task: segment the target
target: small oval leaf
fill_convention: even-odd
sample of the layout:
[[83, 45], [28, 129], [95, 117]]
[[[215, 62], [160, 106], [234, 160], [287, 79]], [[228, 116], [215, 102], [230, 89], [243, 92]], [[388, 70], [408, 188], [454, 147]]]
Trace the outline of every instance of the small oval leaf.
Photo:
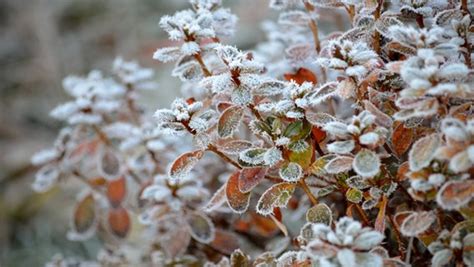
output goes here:
[[124, 208], [123, 207], [119, 207], [117, 208], [112, 208], [109, 210], [108, 219], [109, 226], [112, 233], [117, 237], [121, 238], [125, 238], [127, 235], [130, 229], [130, 219], [128, 211]]
[[256, 208], [257, 212], [263, 215], [268, 215], [272, 214], [274, 207], [280, 207], [284, 208], [287, 204], [293, 193], [296, 185], [295, 184], [283, 182], [283, 183], [276, 184], [271, 187], [265, 191], [259, 200]]
[[245, 212], [248, 208], [250, 199], [250, 193], [242, 193], [239, 188], [239, 183], [240, 171], [235, 171], [228, 180], [226, 184], [226, 190], [227, 202], [232, 210], [237, 213], [241, 213]]
[[243, 113], [243, 108], [239, 106], [232, 106], [228, 108], [221, 114], [221, 115], [218, 122], [218, 131], [219, 137], [223, 138], [227, 138], [231, 137], [234, 132], [238, 127], [240, 123]]
[[202, 157], [203, 155], [203, 151], [199, 150], [188, 152], [187, 152], [181, 155], [173, 162], [169, 171], [169, 174], [170, 178], [178, 180], [183, 178], [187, 176], [192, 169]]
[[323, 203], [319, 203], [319, 204], [309, 209], [306, 213], [306, 218], [307, 222], [316, 223], [322, 223], [330, 226], [332, 222], [332, 212], [330, 208], [325, 204]]
[[106, 194], [108, 199], [110, 203], [113, 207], [118, 207], [124, 199], [126, 195], [126, 181], [125, 177], [122, 177], [117, 179], [109, 181], [107, 184], [107, 190]]

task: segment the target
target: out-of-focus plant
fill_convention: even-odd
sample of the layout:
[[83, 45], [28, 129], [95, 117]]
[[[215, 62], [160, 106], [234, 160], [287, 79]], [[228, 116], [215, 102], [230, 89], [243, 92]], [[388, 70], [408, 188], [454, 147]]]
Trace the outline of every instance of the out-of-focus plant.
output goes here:
[[[191, 8], [162, 18], [159, 24], [177, 45], [157, 49], [153, 57], [162, 62], [176, 61], [172, 74], [183, 82], [183, 97], [175, 100], [170, 107], [157, 110], [153, 117], [135, 102], [140, 90], [153, 88], [153, 72], [134, 63], [116, 59], [110, 79], [95, 70], [86, 77], [67, 77], [63, 87], [74, 99], [54, 109], [50, 115], [66, 123], [53, 147], [34, 156], [33, 163], [40, 166], [33, 188], [44, 192], [59, 183], [67, 183], [74, 179], [83, 183], [73, 215], [69, 238], [80, 241], [95, 235], [104, 243], [96, 262], [78, 262], [56, 256], [48, 266], [240, 266], [449, 266], [474, 265], [474, 83], [471, 58], [474, 27], [467, 1], [440, 0], [430, 1], [271, 0], [270, 7], [281, 11], [277, 24], [268, 22], [263, 25], [269, 39], [252, 51], [242, 51], [223, 42], [224, 38], [234, 33], [237, 18], [217, 0], [190, 0]], [[326, 14], [346, 12], [350, 27], [326, 33], [318, 26], [334, 18]]]

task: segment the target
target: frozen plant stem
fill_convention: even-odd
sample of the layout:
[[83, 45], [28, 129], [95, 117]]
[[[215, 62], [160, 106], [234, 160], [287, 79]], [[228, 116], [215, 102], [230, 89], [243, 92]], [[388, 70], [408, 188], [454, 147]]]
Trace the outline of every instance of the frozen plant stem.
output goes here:
[[[309, 21], [309, 26], [312, 32], [313, 37], [315, 45], [315, 48], [318, 53], [320, 52], [321, 48], [319, 36], [319, 33], [317, 24], [315, 20], [311, 18], [310, 23]], [[310, 3], [305, 1], [304, 3], [305, 5], [306, 10], [310, 13], [314, 11], [315, 8]]]
[[313, 195], [304, 178], [303, 178], [299, 180], [299, 183], [301, 187], [304, 191], [308, 197], [311, 202], [313, 206], [318, 204], [318, 202], [317, 198]]

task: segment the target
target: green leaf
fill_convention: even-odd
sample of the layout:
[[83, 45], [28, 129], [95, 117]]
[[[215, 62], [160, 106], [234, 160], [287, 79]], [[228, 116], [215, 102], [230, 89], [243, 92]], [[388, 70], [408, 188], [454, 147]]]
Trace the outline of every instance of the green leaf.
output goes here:
[[358, 189], [354, 188], [350, 188], [346, 193], [346, 199], [351, 202], [355, 203], [359, 203], [362, 199], [363, 195], [362, 191], [361, 191]]
[[315, 223], [322, 223], [330, 226], [332, 222], [332, 212], [330, 208], [325, 204], [321, 203], [309, 209], [308, 210], [306, 214], [306, 219], [308, 222]]
[[283, 183], [276, 184], [271, 187], [266, 191], [263, 194], [259, 200], [256, 209], [258, 213], [264, 215], [268, 215], [272, 214], [274, 207], [280, 207], [284, 208], [287, 204], [293, 193], [296, 185], [292, 183], [283, 182]]

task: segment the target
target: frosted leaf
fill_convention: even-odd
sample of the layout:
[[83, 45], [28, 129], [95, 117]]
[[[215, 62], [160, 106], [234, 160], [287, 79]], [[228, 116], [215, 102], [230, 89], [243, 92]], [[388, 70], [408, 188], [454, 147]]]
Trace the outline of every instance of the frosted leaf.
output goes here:
[[468, 233], [463, 239], [463, 262], [468, 266], [473, 266], [474, 264], [474, 253], [472, 249], [472, 248], [474, 245], [474, 233]]
[[356, 263], [355, 253], [352, 250], [348, 249], [340, 249], [337, 254], [337, 258], [341, 266], [354, 266]]
[[67, 122], [72, 125], [84, 124], [87, 125], [96, 125], [102, 122], [102, 116], [97, 114], [92, 114], [78, 113], [71, 116], [67, 119]]
[[244, 106], [252, 102], [252, 95], [250, 91], [246, 88], [242, 86], [237, 88], [232, 91], [231, 98], [232, 102], [238, 105]]
[[169, 188], [165, 186], [161, 185], [150, 185], [144, 189], [141, 195], [142, 200], [143, 199], [152, 199], [158, 201], [164, 201], [169, 197], [171, 196], [171, 192]]
[[363, 210], [368, 210], [373, 208], [379, 203], [379, 199], [369, 199], [365, 201], [364, 201], [361, 206]]
[[377, 231], [370, 231], [362, 233], [356, 237], [354, 241], [353, 248], [363, 250], [369, 250], [375, 247], [381, 243], [384, 238], [385, 238], [383, 234]]
[[38, 152], [34, 154], [31, 160], [32, 164], [36, 166], [39, 166], [45, 164], [54, 160], [58, 158], [59, 156], [59, 152], [55, 149], [47, 149]]
[[412, 214], [405, 218], [403, 222], [400, 227], [400, 230], [403, 235], [410, 237], [415, 237], [429, 229], [431, 225], [436, 221], [436, 215], [432, 212], [413, 212]]
[[242, 193], [239, 188], [239, 183], [240, 171], [235, 171], [229, 178], [226, 184], [226, 192], [227, 202], [229, 206], [233, 211], [237, 213], [241, 213], [245, 212], [248, 208], [251, 194], [250, 192], [246, 193]]
[[182, 81], [185, 82], [193, 81], [197, 81], [202, 78], [203, 74], [202, 70], [199, 64], [193, 61], [190, 61], [174, 68], [172, 72], [172, 76], [177, 77]]
[[362, 150], [358, 152], [354, 159], [352, 166], [353, 166], [354, 171], [362, 177], [367, 178], [375, 176], [378, 172], [379, 172], [381, 163], [379, 158], [376, 153], [366, 149], [362, 149]]
[[433, 267], [438, 267], [447, 266], [451, 260], [453, 256], [452, 250], [450, 249], [443, 249], [435, 253], [434, 254], [432, 260], [431, 258], [431, 263]]
[[468, 154], [467, 150], [457, 154], [453, 157], [450, 160], [449, 165], [449, 169], [456, 173], [459, 173], [464, 172], [468, 170], [474, 165], [471, 161]]
[[340, 137], [344, 137], [349, 133], [347, 129], [347, 125], [341, 122], [337, 121], [332, 121], [327, 123], [323, 126], [323, 128], [324, 130], [329, 133], [336, 136]]
[[257, 87], [253, 90], [253, 93], [257, 95], [269, 96], [276, 95], [283, 93], [285, 88], [285, 83], [277, 80], [271, 80], [269, 81], [265, 81], [263, 82]]
[[335, 96], [337, 92], [337, 84], [333, 82], [329, 82], [319, 87], [315, 92], [310, 94], [308, 97], [311, 104], [312, 105], [317, 105], [327, 101], [330, 97]]
[[345, 141], [338, 141], [328, 144], [327, 148], [329, 152], [339, 154], [347, 154], [351, 152], [354, 148], [355, 147], [355, 143], [354, 140], [349, 140]]
[[319, 127], [323, 127], [327, 124], [331, 122], [337, 121], [337, 119], [331, 115], [329, 114], [320, 112], [316, 113], [309, 113], [309, 111], [306, 115], [307, 120], [312, 124]]
[[330, 226], [332, 222], [332, 212], [330, 208], [325, 204], [321, 203], [307, 210], [306, 215], [306, 220], [307, 222], [316, 223], [322, 223]]
[[283, 182], [283, 183], [276, 184], [271, 187], [265, 191], [259, 200], [256, 209], [259, 214], [265, 215], [269, 215], [273, 213], [273, 209], [276, 207], [284, 208], [287, 204], [293, 193], [295, 188], [295, 184]]
[[250, 142], [245, 140], [232, 140], [220, 145], [219, 144], [219, 149], [223, 152], [228, 154], [237, 155], [243, 151], [252, 147], [254, 145]]
[[160, 48], [155, 51], [153, 55], [153, 59], [160, 60], [158, 61], [165, 62], [176, 61], [182, 55], [181, 50], [179, 47], [167, 47], [163, 48]]
[[264, 160], [265, 154], [267, 150], [262, 148], [251, 148], [241, 152], [239, 155], [239, 159], [246, 163], [253, 165], [259, 165], [264, 163]]
[[436, 196], [436, 200], [439, 205], [444, 209], [449, 210], [453, 210], [458, 209], [463, 206], [469, 203], [469, 202], [474, 196], [474, 181], [470, 180], [466, 181], [450, 181], [444, 184], [439, 190]]
[[239, 190], [243, 193], [247, 193], [249, 192], [263, 180], [267, 172], [267, 168], [256, 167], [254, 168], [243, 168], [241, 171], [239, 178], [238, 184]]
[[383, 258], [378, 255], [374, 253], [355, 253], [356, 257], [356, 266], [364, 266], [379, 267], [383, 267], [384, 265]]
[[197, 54], [200, 50], [200, 49], [199, 45], [195, 42], [184, 42], [180, 49], [183, 55], [190, 56], [188, 55], [193, 55]]
[[99, 171], [105, 178], [110, 179], [114, 179], [118, 177], [120, 175], [121, 171], [121, 163], [118, 157], [116, 152], [109, 148], [104, 147], [99, 154], [98, 169]]
[[462, 142], [468, 140], [469, 133], [467, 131], [462, 121], [459, 120], [454, 118], [446, 118], [441, 122], [441, 126], [440, 127], [442, 131], [446, 136], [447, 138], [458, 141]]
[[336, 174], [346, 172], [352, 169], [352, 164], [354, 159], [353, 157], [343, 156], [338, 156], [328, 162], [325, 166], [325, 170], [329, 173], [332, 174]]
[[409, 165], [411, 171], [417, 171], [422, 169], [428, 166], [435, 155], [435, 152], [440, 145], [441, 141], [438, 134], [431, 134], [420, 139], [415, 142], [412, 147], [409, 153]]
[[274, 147], [265, 152], [264, 157], [264, 159], [265, 165], [270, 166], [270, 167], [276, 165], [281, 159], [282, 161], [282, 153], [278, 148]]
[[88, 193], [81, 197], [76, 206], [74, 211], [73, 218], [73, 223], [72, 225], [75, 233], [80, 235], [83, 234], [89, 236], [88, 232], [89, 233], [94, 229], [97, 222], [96, 213], [96, 204], [92, 193]]
[[284, 166], [279, 169], [279, 174], [282, 179], [288, 182], [295, 182], [299, 180], [302, 176], [303, 175], [303, 171], [300, 165], [296, 163], [292, 162], [291, 162], [287, 164], [289, 165]]
[[225, 184], [219, 188], [214, 194], [206, 205], [203, 209], [206, 212], [211, 212], [217, 209], [225, 203], [227, 199], [226, 198], [226, 184]]
[[347, 200], [353, 203], [360, 203], [363, 197], [363, 192], [356, 188], [349, 188], [349, 190], [347, 190], [345, 195]]
[[203, 151], [199, 150], [195, 150], [197, 151], [187, 152], [179, 156], [172, 164], [169, 170], [169, 177], [172, 179], [177, 180], [184, 179], [194, 167], [202, 157], [203, 155]]
[[469, 70], [465, 64], [459, 63], [453, 63], [455, 64], [450, 64], [441, 68], [437, 74], [440, 78], [449, 80], [456, 79], [460, 79], [464, 78], [468, 75], [469, 71]]
[[209, 217], [204, 214], [197, 212], [192, 212], [187, 217], [187, 222], [189, 226], [191, 236], [196, 240], [202, 243], [208, 244], [214, 239], [215, 235], [215, 229], [214, 225]]
[[360, 176], [352, 176], [346, 180], [346, 183], [349, 187], [354, 188], [361, 189], [359, 190], [365, 189], [370, 187], [370, 183], [369, 185], [365, 180], [365, 179]]
[[278, 20], [278, 23], [283, 25], [292, 26], [307, 26], [310, 20], [310, 18], [307, 13], [302, 11], [296, 10], [291, 10], [293, 11], [289, 11], [281, 13]]
[[32, 186], [33, 190], [37, 192], [45, 192], [52, 188], [56, 183], [58, 179], [60, 174], [59, 170], [57, 166], [52, 164], [49, 164], [44, 166], [39, 170], [38, 171], [35, 176], [35, 180]]
[[230, 266], [250, 266], [250, 257], [242, 252], [240, 249], [237, 249], [231, 254], [230, 259]]
[[59, 105], [50, 112], [50, 116], [56, 119], [61, 120], [65, 120], [80, 110], [80, 106], [77, 103], [73, 102], [67, 102], [67, 103]]
[[232, 106], [228, 108], [221, 114], [221, 115], [218, 122], [218, 133], [221, 138], [227, 138], [232, 136], [234, 132], [238, 127], [240, 123], [241, 119], [243, 115], [243, 108], [238, 106]]
[[209, 129], [211, 127], [212, 127], [215, 122], [215, 120], [216, 112], [212, 110], [207, 110], [200, 114], [197, 114], [193, 115], [189, 123], [189, 127], [190, 127], [198, 133], [202, 133]]
[[373, 132], [369, 132], [369, 133], [364, 134], [361, 136], [359, 138], [360, 143], [364, 145], [374, 145], [378, 143], [379, 139], [379, 135]]

